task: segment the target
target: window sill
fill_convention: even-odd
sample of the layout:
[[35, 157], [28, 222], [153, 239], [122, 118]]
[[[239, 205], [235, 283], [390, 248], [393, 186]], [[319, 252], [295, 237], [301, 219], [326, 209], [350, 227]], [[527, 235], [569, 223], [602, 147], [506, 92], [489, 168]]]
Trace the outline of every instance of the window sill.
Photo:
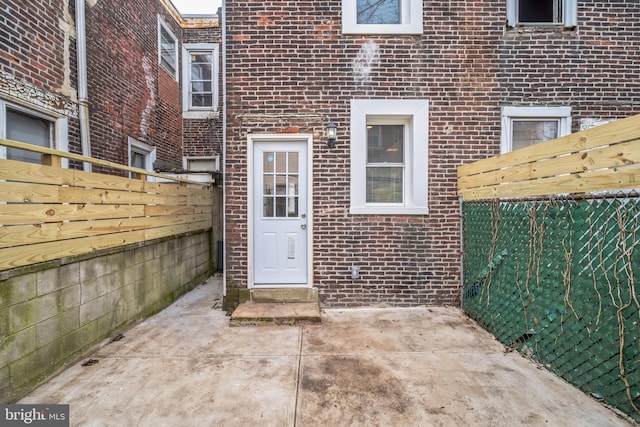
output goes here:
[[183, 114], [183, 119], [214, 119], [218, 118], [218, 112], [214, 110], [205, 110], [201, 111], [184, 111]]
[[342, 33], [344, 35], [377, 35], [381, 36], [388, 35], [423, 35], [424, 33], [422, 26], [417, 27], [401, 26], [395, 27], [397, 26], [368, 25], [352, 25], [347, 28], [343, 28]]
[[575, 26], [567, 26], [563, 24], [553, 24], [518, 24], [514, 26], [507, 26], [507, 33], [518, 34], [545, 33], [559, 33], [575, 32], [576, 28]]
[[429, 213], [428, 207], [415, 207], [393, 206], [388, 207], [380, 206], [360, 206], [356, 207], [352, 206], [349, 213], [352, 215], [425, 215]]

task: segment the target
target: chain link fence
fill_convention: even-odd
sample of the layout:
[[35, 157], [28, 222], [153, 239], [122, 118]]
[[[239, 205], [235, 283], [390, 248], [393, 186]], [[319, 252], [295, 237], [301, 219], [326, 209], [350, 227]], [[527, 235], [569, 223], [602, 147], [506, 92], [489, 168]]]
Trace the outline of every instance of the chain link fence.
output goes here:
[[640, 196], [633, 192], [591, 198], [565, 197], [508, 200], [466, 201], [462, 203], [464, 256], [463, 261], [464, 282], [462, 300], [464, 311], [497, 337], [507, 350], [516, 350], [538, 362], [592, 396], [640, 421]]

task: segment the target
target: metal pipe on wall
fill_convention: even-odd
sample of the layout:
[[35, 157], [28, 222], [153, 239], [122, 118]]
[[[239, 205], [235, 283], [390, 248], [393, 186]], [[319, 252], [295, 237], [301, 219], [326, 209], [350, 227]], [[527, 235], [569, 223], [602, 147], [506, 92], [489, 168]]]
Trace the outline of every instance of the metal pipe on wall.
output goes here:
[[[82, 155], [90, 157], [91, 155], [90, 131], [89, 120], [88, 93], [87, 84], [87, 70], [86, 47], [85, 0], [76, 0], [75, 4], [77, 56], [78, 88], [79, 117], [80, 125], [80, 132]], [[93, 169], [91, 163], [83, 162], [83, 170], [89, 172]]]

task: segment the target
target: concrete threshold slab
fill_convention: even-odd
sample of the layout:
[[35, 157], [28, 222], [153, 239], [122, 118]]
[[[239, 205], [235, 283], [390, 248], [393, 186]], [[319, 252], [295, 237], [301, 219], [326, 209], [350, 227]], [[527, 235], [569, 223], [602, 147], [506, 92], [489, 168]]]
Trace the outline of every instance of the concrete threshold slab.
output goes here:
[[231, 315], [230, 322], [231, 326], [245, 326], [267, 324], [311, 324], [321, 322], [320, 310], [318, 304], [314, 302], [276, 303], [266, 303], [246, 302], [239, 305]]

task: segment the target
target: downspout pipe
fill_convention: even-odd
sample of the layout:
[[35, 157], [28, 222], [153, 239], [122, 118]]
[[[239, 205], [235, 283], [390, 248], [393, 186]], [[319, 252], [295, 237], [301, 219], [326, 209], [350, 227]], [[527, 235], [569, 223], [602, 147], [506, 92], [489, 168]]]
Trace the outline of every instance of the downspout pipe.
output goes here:
[[[76, 31], [77, 53], [78, 94], [79, 111], [80, 131], [81, 145], [82, 155], [91, 157], [90, 129], [89, 122], [88, 91], [87, 86], [87, 70], [86, 47], [85, 0], [75, 0], [76, 16]], [[92, 168], [92, 164], [84, 161], [83, 166], [84, 171], [91, 172]]]
[[223, 298], [227, 296], [226, 275], [227, 271], [226, 260], [226, 247], [227, 243], [226, 230], [226, 170], [227, 153], [226, 151], [227, 143], [227, 74], [226, 63], [227, 57], [226, 22], [227, 18], [226, 13], [226, 0], [222, 0], [221, 20], [222, 30], [221, 34], [222, 50], [222, 89], [223, 93], [222, 102], [222, 131], [223, 139], [222, 143], [223, 157], [222, 171], [223, 175], [223, 194], [222, 201], [223, 205], [222, 209], [223, 215], [223, 243], [225, 247], [223, 250]]

